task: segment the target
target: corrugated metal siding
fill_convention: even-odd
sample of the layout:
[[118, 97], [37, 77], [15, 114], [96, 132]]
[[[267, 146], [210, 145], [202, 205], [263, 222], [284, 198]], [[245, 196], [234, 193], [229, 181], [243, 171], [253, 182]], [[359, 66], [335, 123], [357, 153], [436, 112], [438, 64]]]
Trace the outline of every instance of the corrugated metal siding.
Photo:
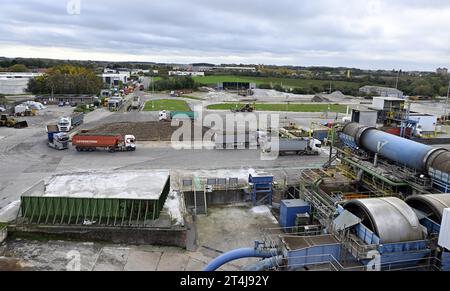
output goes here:
[[439, 244], [440, 246], [445, 248], [450, 251], [450, 208], [444, 210], [443, 217], [439, 239]]
[[115, 226], [128, 226], [144, 227], [151, 226], [153, 220], [158, 219], [170, 191], [170, 177], [167, 181], [159, 200], [112, 199], [78, 198], [54, 197], [21, 196], [21, 215], [24, 224], [59, 225], [72, 225]]

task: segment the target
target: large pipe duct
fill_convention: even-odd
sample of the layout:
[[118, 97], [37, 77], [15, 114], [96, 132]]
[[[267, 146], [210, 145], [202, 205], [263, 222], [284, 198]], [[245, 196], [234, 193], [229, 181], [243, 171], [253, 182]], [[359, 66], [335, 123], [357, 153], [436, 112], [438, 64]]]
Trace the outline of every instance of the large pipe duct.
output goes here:
[[445, 173], [450, 173], [450, 153], [447, 149], [436, 148], [397, 136], [381, 131], [371, 127], [363, 126], [357, 123], [349, 123], [344, 126], [340, 137], [345, 141], [351, 140], [357, 146], [365, 150], [381, 156], [387, 159], [420, 171], [431, 176], [433, 171], [439, 171]]
[[243, 248], [241, 249], [237, 249], [226, 253], [218, 257], [208, 264], [204, 269], [204, 271], [209, 272], [215, 271], [224, 265], [232, 261], [233, 261], [245, 258], [262, 258], [264, 259], [273, 257], [277, 255], [277, 249], [267, 250], [262, 250], [255, 248]]
[[344, 205], [344, 208], [358, 217], [362, 220], [362, 223], [379, 237], [381, 243], [394, 243], [411, 241], [424, 240], [424, 234], [417, 216], [413, 210], [403, 201], [397, 198], [390, 197], [388, 198], [358, 199], [350, 201]]
[[408, 197], [405, 202], [411, 207], [421, 212], [433, 221], [439, 224], [442, 222], [443, 213], [445, 208], [450, 208], [450, 194], [437, 194], [433, 195], [419, 195]]
[[271, 270], [271, 269], [276, 267], [282, 265], [284, 257], [282, 256], [277, 256], [269, 258], [263, 260], [247, 266], [242, 269], [242, 271], [249, 272], [258, 272]]

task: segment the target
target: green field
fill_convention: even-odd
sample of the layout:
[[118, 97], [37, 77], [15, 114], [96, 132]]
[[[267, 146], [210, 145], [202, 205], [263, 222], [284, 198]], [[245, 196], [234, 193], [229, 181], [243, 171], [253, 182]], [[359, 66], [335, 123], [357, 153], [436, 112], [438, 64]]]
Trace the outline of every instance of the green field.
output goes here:
[[[223, 76], [214, 76], [198, 77], [194, 77], [194, 80], [200, 84], [209, 85], [215, 84], [223, 82], [247, 82], [256, 83], [257, 85], [264, 84], [273, 84], [271, 85], [281, 84], [285, 87], [296, 88], [308, 88], [312, 86], [329, 86], [331, 81], [321, 80], [311, 80], [299, 79], [281, 78], [261, 77], [257, 77], [235, 76], [225, 75]], [[336, 81], [332, 81], [332, 88], [333, 90], [346, 87], [349, 88], [357, 89], [361, 87], [361, 84], [356, 82]]]
[[164, 111], [162, 110], [171, 111], [191, 111], [190, 107], [188, 105], [185, 101], [175, 100], [165, 99], [160, 100], [148, 101], [145, 106], [144, 111]]
[[[334, 104], [273, 104], [256, 104], [256, 111], [269, 111], [292, 112], [333, 112], [346, 113], [347, 107], [342, 105]], [[208, 106], [208, 109], [213, 110], [231, 110], [243, 107], [246, 103], [227, 103], [223, 104], [216, 104]]]

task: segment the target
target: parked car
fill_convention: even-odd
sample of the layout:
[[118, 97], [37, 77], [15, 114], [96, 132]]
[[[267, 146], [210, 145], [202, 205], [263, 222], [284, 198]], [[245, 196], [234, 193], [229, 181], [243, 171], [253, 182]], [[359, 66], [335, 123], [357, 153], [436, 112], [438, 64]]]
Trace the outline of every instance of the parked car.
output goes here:
[[77, 107], [78, 105], [78, 103], [74, 102], [72, 102], [70, 103], [71, 107]]
[[0, 107], [0, 112], [2, 112], [6, 111], [6, 109], [2, 107]]
[[62, 101], [60, 102], [59, 102], [58, 106], [60, 107], [64, 107], [65, 105], [66, 104]]

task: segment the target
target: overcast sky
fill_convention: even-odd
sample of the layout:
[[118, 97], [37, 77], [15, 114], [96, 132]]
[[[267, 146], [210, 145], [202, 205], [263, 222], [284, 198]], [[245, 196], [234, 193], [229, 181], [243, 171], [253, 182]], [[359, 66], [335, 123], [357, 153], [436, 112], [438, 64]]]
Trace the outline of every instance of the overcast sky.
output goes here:
[[[115, 61], [146, 61], [180, 63], [202, 62], [221, 63], [251, 63], [258, 64], [343, 66], [376, 69], [433, 70], [441, 66], [450, 66], [450, 1], [444, 0], [188, 0], [0, 0], [0, 56], [106, 60]], [[80, 15], [70, 15], [78, 9], [68, 9], [68, 2], [81, 1]]]

